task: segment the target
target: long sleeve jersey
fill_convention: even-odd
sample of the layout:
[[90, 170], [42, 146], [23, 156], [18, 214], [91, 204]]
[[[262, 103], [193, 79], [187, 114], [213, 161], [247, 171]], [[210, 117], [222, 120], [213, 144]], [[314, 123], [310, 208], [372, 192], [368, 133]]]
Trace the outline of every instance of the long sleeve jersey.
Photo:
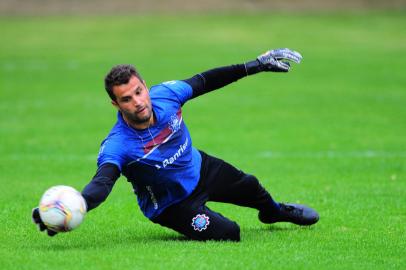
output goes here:
[[87, 202], [88, 210], [95, 208], [107, 198], [120, 174], [124, 175], [132, 185], [140, 207], [145, 216], [151, 219], [155, 217], [168, 207], [188, 197], [193, 191], [197, 185], [200, 177], [201, 157], [199, 152], [193, 147], [191, 137], [182, 117], [182, 106], [189, 100], [213, 90], [220, 88], [250, 74], [258, 72], [253, 70], [252, 65], [240, 64], [217, 68], [206, 71], [184, 80], [164, 82], [150, 88], [150, 95], [152, 107], [156, 122], [147, 129], [134, 129], [125, 122], [120, 112], [117, 113], [117, 122], [101, 144], [97, 162], [98, 168], [96, 174], [81, 193]]

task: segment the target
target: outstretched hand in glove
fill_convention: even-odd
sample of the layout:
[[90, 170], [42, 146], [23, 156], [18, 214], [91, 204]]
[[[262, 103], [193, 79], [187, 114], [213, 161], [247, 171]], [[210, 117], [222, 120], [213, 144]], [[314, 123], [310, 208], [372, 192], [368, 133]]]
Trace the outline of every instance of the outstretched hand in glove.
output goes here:
[[52, 237], [56, 235], [58, 233], [50, 229], [45, 225], [40, 216], [39, 212], [39, 208], [37, 207], [32, 210], [32, 218], [33, 222], [37, 225], [40, 231], [46, 231], [47, 235]]
[[290, 62], [294, 62], [298, 64], [302, 61], [302, 56], [299, 52], [291, 50], [287, 48], [282, 48], [280, 49], [276, 49], [268, 51], [264, 53], [259, 56], [254, 60], [250, 62], [245, 63], [246, 69], [248, 75], [257, 73], [262, 71], [279, 72], [288, 72], [290, 69]]

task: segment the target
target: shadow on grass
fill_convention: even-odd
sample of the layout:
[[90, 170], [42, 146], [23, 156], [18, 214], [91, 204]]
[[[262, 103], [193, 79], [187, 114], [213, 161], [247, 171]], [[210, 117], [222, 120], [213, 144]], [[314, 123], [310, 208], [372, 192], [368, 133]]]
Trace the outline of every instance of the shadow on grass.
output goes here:
[[276, 232], [280, 231], [296, 231], [311, 230], [315, 227], [313, 226], [300, 226], [289, 224], [271, 224], [273, 225], [268, 225], [268, 227], [265, 227], [264, 230], [268, 230]]
[[268, 233], [286, 233], [297, 232], [313, 230], [316, 226], [299, 226], [291, 224], [285, 223], [278, 223], [280, 224], [265, 225], [256, 227], [244, 228], [243, 228], [241, 232], [242, 234], [247, 233], [258, 233], [258, 234], [270, 232]]
[[22, 245], [22, 248], [31, 250], [50, 251], [50, 252], [55, 251], [82, 250], [91, 250], [117, 247], [136, 246], [147, 246], [153, 244], [160, 244], [182, 242], [193, 242], [193, 241], [184, 236], [170, 233], [165, 233], [165, 231], [147, 234], [137, 235], [140, 232], [129, 230], [127, 231], [122, 231], [118, 233], [114, 231], [103, 233], [102, 235], [98, 234], [88, 234], [80, 236], [76, 235], [72, 237], [66, 233], [60, 233], [53, 237], [49, 237], [42, 233], [35, 241], [28, 241]]
[[[76, 234], [72, 235], [64, 234], [59, 234], [52, 238], [45, 235], [38, 237], [36, 241], [27, 241], [22, 248], [53, 252], [73, 250], [89, 250], [122, 247], [147, 247], [151, 245], [170, 245], [187, 244], [198, 245], [202, 243], [213, 242], [220, 243], [215, 241], [196, 241], [172, 231], [168, 230], [153, 230], [145, 232], [140, 232], [136, 230], [115, 230], [106, 232], [101, 235], [96, 233], [92, 234]], [[240, 229], [243, 242], [248, 239], [261, 237], [265, 234], [271, 233], [272, 234], [276, 233], [282, 235], [294, 232], [306, 231], [313, 230], [314, 226], [307, 227], [302, 227], [289, 224], [276, 224], [271, 225], [245, 228]], [[228, 242], [226, 241], [221, 243], [233, 244], [236, 242]]]

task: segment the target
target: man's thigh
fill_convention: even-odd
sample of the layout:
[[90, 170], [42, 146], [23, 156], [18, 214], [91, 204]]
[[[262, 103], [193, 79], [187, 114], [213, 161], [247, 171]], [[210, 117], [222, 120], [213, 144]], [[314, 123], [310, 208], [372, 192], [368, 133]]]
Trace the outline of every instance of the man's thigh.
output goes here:
[[152, 221], [161, 225], [172, 229], [194, 240], [225, 240], [240, 241], [240, 230], [238, 225], [236, 222], [232, 221], [218, 213], [213, 211], [204, 205], [195, 208], [180, 204], [176, 204], [166, 209], [165, 211]]
[[221, 159], [208, 155], [204, 152], [202, 153], [203, 161], [202, 176], [206, 183], [205, 187], [205, 191], [208, 195], [208, 200], [228, 203], [232, 203], [237, 205], [255, 208], [259, 210], [269, 205], [269, 201], [272, 200], [270, 195], [263, 187], [255, 176], [247, 174]]

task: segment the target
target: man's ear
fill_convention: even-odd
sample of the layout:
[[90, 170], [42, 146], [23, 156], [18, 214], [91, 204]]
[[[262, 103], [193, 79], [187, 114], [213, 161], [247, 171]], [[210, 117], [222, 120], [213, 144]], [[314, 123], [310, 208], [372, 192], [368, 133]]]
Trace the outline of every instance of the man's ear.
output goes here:
[[112, 100], [111, 99], [111, 104], [118, 109], [119, 109], [118, 103], [116, 101]]

